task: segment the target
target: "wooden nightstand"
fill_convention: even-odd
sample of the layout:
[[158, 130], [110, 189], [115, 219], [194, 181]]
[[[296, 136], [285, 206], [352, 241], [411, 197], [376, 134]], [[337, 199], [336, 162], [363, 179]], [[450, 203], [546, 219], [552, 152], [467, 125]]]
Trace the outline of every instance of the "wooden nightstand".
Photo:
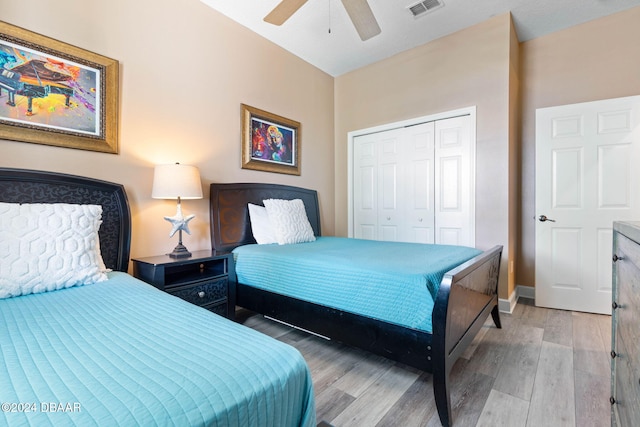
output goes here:
[[191, 257], [178, 259], [172, 258], [166, 255], [133, 259], [133, 268], [134, 276], [164, 291], [235, 321], [235, 286], [236, 282], [233, 255], [228, 252], [221, 253], [206, 250], [204, 251], [194, 251]]

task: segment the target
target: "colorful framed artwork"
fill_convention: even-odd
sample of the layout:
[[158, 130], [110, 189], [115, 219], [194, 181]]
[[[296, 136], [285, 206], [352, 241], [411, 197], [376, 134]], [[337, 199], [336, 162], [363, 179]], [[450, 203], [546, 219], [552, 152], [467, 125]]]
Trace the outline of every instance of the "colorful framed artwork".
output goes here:
[[241, 103], [242, 133], [242, 168], [287, 174], [300, 175], [300, 154], [301, 150], [300, 137], [300, 123]]
[[42, 144], [111, 153], [118, 153], [118, 61], [0, 21], [0, 139]]

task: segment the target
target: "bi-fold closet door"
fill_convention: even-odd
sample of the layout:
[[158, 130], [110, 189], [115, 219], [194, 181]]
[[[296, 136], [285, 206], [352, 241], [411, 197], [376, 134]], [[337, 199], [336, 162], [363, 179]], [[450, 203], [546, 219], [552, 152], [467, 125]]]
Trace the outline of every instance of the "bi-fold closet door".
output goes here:
[[473, 246], [475, 242], [474, 221], [474, 142], [469, 115], [427, 122], [355, 136], [353, 140], [352, 161], [352, 195], [353, 237], [376, 240], [449, 244]]

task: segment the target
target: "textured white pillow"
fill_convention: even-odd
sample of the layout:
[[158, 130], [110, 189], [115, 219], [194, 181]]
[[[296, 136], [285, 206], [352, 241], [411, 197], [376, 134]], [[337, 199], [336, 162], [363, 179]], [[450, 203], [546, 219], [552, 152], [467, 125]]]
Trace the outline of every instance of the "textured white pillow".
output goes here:
[[268, 199], [263, 201], [271, 223], [274, 229], [274, 233], [278, 244], [282, 245], [315, 241], [315, 237], [311, 226], [307, 217], [304, 202], [300, 199], [289, 200], [273, 199]]
[[44, 292], [103, 281], [108, 278], [100, 266], [101, 257], [98, 251], [98, 230], [101, 223], [102, 207], [97, 205], [45, 204], [17, 204], [0, 202], [0, 298], [5, 298], [34, 293]]
[[273, 227], [269, 219], [269, 217], [265, 207], [249, 203], [248, 207], [252, 232], [254, 238], [258, 244], [270, 244], [277, 243], [274, 233]]

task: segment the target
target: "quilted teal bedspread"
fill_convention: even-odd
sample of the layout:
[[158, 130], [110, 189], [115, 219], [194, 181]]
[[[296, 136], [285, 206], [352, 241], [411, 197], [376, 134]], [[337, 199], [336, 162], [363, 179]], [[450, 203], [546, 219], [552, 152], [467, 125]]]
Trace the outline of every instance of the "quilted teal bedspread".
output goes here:
[[438, 245], [375, 241], [335, 237], [319, 237], [315, 242], [287, 245], [245, 245], [235, 249], [237, 282], [284, 295], [431, 333], [432, 329], [431, 316], [435, 299], [442, 279], [446, 272], [481, 253], [478, 249], [460, 246]]
[[0, 300], [0, 405], [0, 425], [19, 426], [308, 426], [316, 426], [313, 390], [309, 369], [299, 352], [292, 347], [162, 292], [123, 273], [109, 273], [109, 280], [101, 283], [40, 294]]

